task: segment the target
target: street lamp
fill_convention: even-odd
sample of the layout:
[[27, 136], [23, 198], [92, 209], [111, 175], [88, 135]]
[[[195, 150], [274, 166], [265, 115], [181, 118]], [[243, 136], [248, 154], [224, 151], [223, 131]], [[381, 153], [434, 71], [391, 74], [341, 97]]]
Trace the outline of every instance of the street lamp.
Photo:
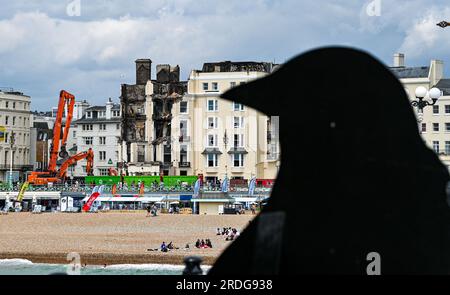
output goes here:
[[11, 146], [10, 153], [10, 166], [9, 185], [11, 191], [13, 188], [13, 183], [12, 179], [13, 171], [13, 150], [15, 142], [15, 135], [14, 131], [11, 131], [10, 140], [10, 148]]
[[[226, 130], [225, 130], [223, 138], [223, 141], [225, 149], [225, 153], [226, 153], [228, 141], [229, 141], [228, 138]], [[225, 165], [226, 171], [226, 178], [227, 176], [227, 164]], [[226, 160], [226, 164], [228, 161]], [[226, 159], [226, 156], [225, 158]]]
[[[415, 95], [417, 100], [413, 100], [411, 103], [412, 106], [418, 108], [418, 110], [423, 111], [423, 109], [427, 106], [435, 105], [437, 101], [440, 97], [441, 96], [441, 92], [438, 88], [434, 87], [427, 91], [426, 87], [420, 86], [418, 87], [417, 87], [415, 91]], [[427, 95], [431, 100], [431, 102], [424, 99]]]

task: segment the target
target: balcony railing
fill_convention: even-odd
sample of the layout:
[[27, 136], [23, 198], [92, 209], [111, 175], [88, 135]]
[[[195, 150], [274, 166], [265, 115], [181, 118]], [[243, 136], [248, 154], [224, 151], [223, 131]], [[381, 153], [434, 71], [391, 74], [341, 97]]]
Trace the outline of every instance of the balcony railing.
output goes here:
[[179, 167], [182, 168], [189, 168], [190, 166], [190, 162], [179, 162]]
[[[14, 163], [12, 169], [15, 170], [33, 170], [33, 165], [14, 165]], [[10, 168], [10, 164], [0, 164], [0, 170], [9, 170]]]

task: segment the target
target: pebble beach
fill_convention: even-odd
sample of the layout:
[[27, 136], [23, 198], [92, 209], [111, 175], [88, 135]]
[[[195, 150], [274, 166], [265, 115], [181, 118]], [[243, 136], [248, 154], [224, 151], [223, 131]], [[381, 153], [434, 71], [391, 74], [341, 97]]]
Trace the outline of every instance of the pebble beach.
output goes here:
[[[95, 265], [159, 263], [181, 265], [185, 256], [194, 255], [202, 257], [204, 265], [212, 265], [216, 259], [231, 242], [225, 240], [225, 236], [216, 236], [216, 229], [224, 227], [235, 227], [241, 232], [255, 216], [250, 214], [238, 215], [201, 215], [161, 214], [155, 217], [146, 217], [146, 212], [120, 213], [113, 212], [101, 213], [53, 213], [33, 214], [25, 212], [0, 215], [0, 259], [20, 258], [29, 260], [35, 263], [54, 263], [67, 264], [67, 253], [75, 252], [80, 255], [82, 264]], [[181, 248], [165, 253], [158, 251], [148, 251], [148, 249], [157, 249], [163, 241], [167, 243], [172, 241], [175, 246]], [[211, 239], [213, 249], [196, 249], [194, 245], [197, 239]], [[186, 243], [191, 247], [188, 251], [184, 250]]]

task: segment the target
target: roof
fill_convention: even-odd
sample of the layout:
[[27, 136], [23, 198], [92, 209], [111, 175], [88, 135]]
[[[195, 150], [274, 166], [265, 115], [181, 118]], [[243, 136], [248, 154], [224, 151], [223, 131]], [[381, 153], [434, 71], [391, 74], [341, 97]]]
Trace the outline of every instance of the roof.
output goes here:
[[429, 74], [430, 67], [426, 66], [422, 66], [420, 67], [390, 67], [391, 71], [400, 79], [405, 78], [427, 78]]
[[244, 61], [240, 62], [223, 61], [219, 62], [203, 63], [203, 67], [201, 72], [240, 72], [253, 71], [270, 73], [275, 65], [276, 64], [265, 62]]
[[443, 91], [443, 96], [450, 95], [450, 79], [442, 79], [434, 86]]
[[121, 118], [119, 117], [115, 117], [110, 119], [102, 118], [86, 118], [83, 116], [84, 117], [80, 119], [73, 122], [74, 123], [72, 124], [94, 123], [92, 124], [99, 123], [119, 123], [121, 122]]

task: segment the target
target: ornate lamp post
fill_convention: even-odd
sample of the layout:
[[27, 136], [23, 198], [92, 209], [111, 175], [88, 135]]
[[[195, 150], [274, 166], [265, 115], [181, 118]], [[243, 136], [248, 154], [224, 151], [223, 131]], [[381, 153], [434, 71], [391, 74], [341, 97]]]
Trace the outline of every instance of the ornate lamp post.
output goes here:
[[[225, 153], [226, 155], [227, 145], [229, 141], [226, 130], [225, 130], [223, 138], [223, 141], [225, 149]], [[227, 165], [228, 161], [224, 162], [227, 164], [225, 164], [226, 172], [226, 178], [227, 176]], [[226, 160], [226, 157], [225, 158]]]
[[[437, 88], [435, 87], [427, 91], [426, 87], [420, 86], [418, 87], [417, 87], [415, 91], [415, 95], [417, 100], [412, 100], [411, 105], [418, 108], [418, 110], [423, 111], [423, 109], [427, 106], [435, 105], [437, 101], [441, 95], [441, 91]], [[431, 100], [431, 102], [424, 99], [427, 95]]]
[[444, 27], [450, 26], [450, 23], [446, 21], [442, 21], [437, 24], [436, 25], [441, 27], [442, 28], [446, 28]]
[[9, 181], [9, 185], [11, 191], [13, 188], [13, 183], [12, 179], [13, 171], [13, 150], [15, 142], [15, 135], [14, 131], [11, 131], [10, 140], [10, 148], [11, 146], [10, 153], [10, 166]]

